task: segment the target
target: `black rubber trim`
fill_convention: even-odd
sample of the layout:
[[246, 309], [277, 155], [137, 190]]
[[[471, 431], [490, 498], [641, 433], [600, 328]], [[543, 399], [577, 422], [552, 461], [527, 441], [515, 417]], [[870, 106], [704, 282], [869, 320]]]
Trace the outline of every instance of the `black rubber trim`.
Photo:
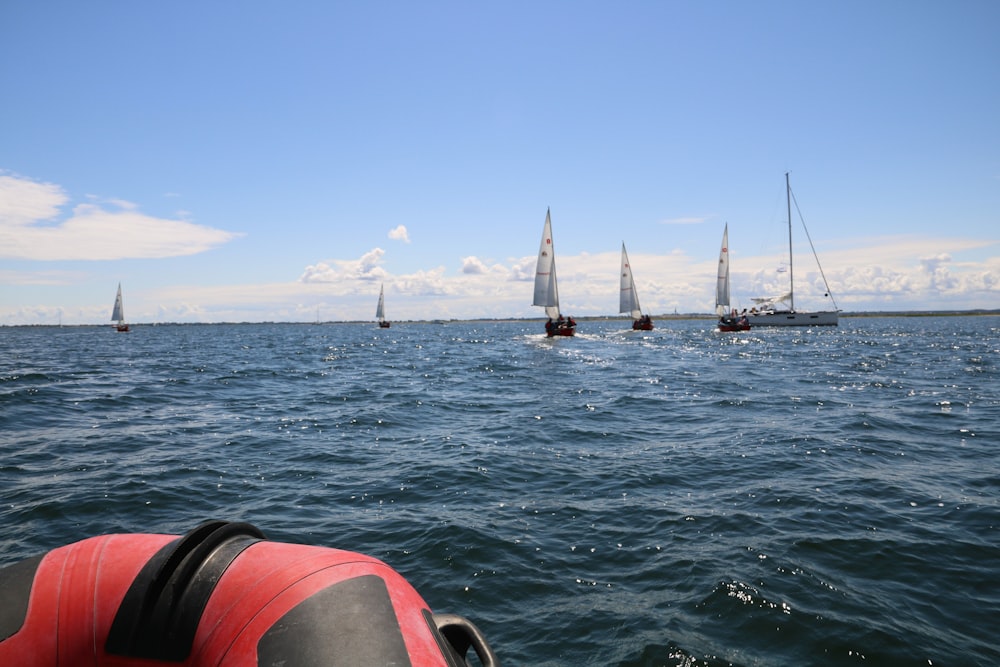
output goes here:
[[304, 599], [275, 622], [260, 638], [257, 645], [257, 665], [299, 667], [363, 667], [381, 665], [400, 667], [410, 667], [412, 663], [385, 581], [375, 574], [366, 574], [331, 585]]
[[45, 554], [41, 554], [18, 562], [4, 568], [0, 569], [0, 599], [4, 600], [0, 607], [0, 643], [18, 632], [25, 622], [31, 590], [33, 585], [35, 574]]
[[144, 565], [127, 592], [116, 614], [105, 645], [106, 653], [122, 656], [181, 662], [190, 655], [195, 634], [206, 605], [221, 576], [237, 556], [249, 546], [266, 538], [262, 532], [250, 524], [218, 521], [208, 521], [162, 548]]

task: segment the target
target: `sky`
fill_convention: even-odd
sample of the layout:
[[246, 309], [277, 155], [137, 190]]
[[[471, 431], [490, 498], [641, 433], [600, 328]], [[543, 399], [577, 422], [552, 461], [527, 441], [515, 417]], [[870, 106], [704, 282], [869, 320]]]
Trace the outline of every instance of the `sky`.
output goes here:
[[714, 312], [715, 278], [723, 229], [728, 224], [734, 306], [788, 290], [787, 172], [792, 183], [795, 302], [799, 310], [883, 311], [1000, 308], [1000, 4], [994, 0], [690, 1], [349, 2], [240, 0], [150, 2], [42, 0], [0, 2], [0, 325], [109, 323], [116, 287], [121, 283], [129, 322], [372, 321], [381, 284], [389, 320], [543, 317], [532, 303], [534, 268], [546, 211], [551, 211], [562, 311], [575, 316], [617, 316], [621, 245], [627, 247], [642, 309], [653, 314]]

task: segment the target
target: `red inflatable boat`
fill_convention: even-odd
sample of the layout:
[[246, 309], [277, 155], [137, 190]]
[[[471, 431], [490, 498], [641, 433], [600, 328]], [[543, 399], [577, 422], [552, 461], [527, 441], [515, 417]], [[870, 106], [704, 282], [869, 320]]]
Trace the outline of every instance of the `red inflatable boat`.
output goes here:
[[470, 647], [484, 667], [499, 664], [479, 630], [460, 616], [436, 615], [403, 577], [376, 558], [337, 549], [272, 542], [249, 523], [206, 522], [183, 537], [154, 534], [125, 534], [94, 537], [0, 569], [0, 665], [25, 667], [72, 666], [122, 667], [127, 666], [334, 666], [394, 665], [463, 667]]

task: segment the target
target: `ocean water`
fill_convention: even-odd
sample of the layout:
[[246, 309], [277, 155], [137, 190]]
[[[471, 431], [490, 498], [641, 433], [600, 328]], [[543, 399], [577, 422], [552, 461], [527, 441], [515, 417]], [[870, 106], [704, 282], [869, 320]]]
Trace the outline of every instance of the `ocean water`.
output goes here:
[[409, 579], [436, 612], [460, 613], [479, 625], [504, 665], [996, 665], [1000, 655], [1000, 317], [843, 318], [840, 327], [719, 334], [709, 320], [658, 321], [654, 332], [632, 332], [623, 321], [581, 322], [576, 339], [544, 339], [541, 322], [400, 323], [385, 331], [368, 324], [149, 325], [119, 335], [109, 327], [0, 327], [0, 566], [96, 534], [119, 532], [183, 533], [207, 518], [249, 521], [273, 539], [352, 549], [381, 558]]

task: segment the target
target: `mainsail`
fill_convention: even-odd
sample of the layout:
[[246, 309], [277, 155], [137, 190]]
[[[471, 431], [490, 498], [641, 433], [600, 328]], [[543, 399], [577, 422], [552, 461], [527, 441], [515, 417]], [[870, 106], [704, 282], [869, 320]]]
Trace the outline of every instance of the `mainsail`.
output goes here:
[[719, 259], [716, 296], [716, 314], [722, 317], [728, 313], [730, 304], [730, 283], [729, 266], [728, 243], [728, 224], [725, 225]]
[[555, 259], [552, 235], [550, 211], [547, 211], [536, 267], [533, 306], [544, 306], [546, 315], [552, 319], [557, 319], [560, 313], [556, 275]]
[[124, 324], [123, 303], [122, 292], [120, 283], [119, 282], [116, 298], [114, 303], [113, 310], [111, 317], [111, 321], [116, 321], [120, 324]]
[[385, 320], [384, 297], [384, 285], [380, 287], [380, 293], [377, 306], [376, 316], [377, 320], [381, 323]]
[[642, 315], [636, 290], [632, 272], [626, 251], [624, 243], [622, 244], [621, 261], [620, 302], [620, 313], [629, 313], [633, 319], [639, 319]]

